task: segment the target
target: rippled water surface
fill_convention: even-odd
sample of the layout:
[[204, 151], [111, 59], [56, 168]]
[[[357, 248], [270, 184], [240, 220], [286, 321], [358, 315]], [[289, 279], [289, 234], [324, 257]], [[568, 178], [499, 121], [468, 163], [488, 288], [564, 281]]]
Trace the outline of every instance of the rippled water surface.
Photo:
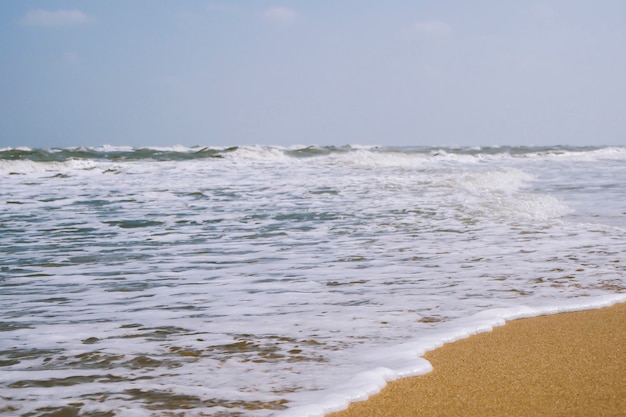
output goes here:
[[0, 149], [0, 412], [17, 416], [251, 416], [288, 415], [291, 410], [324, 400], [333, 389], [341, 390], [354, 376], [381, 366], [397, 371], [389, 362], [388, 351], [483, 311], [525, 305], [539, 305], [624, 293], [626, 262], [626, 148], [381, 148], [355, 147], [298, 148], [254, 147], [214, 148], [156, 148]]

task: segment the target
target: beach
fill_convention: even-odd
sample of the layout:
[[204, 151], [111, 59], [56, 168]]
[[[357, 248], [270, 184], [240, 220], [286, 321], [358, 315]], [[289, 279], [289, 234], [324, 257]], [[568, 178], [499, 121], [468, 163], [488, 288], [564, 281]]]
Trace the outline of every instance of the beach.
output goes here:
[[[388, 381], [428, 373], [432, 366], [422, 356], [444, 345], [516, 319], [605, 307], [626, 301], [626, 182], [626, 147], [495, 147], [477, 148], [382, 147], [365, 145], [284, 147], [258, 145], [226, 147], [151, 147], [113, 146], [43, 149], [0, 149], [0, 172], [4, 205], [0, 203], [0, 276], [0, 387], [3, 409], [23, 417], [59, 414], [161, 417], [165, 415], [244, 415], [248, 417], [319, 417], [380, 392]], [[464, 359], [467, 364], [509, 369], [491, 360]], [[536, 383], [521, 383], [517, 391], [527, 396]]]
[[606, 308], [551, 315], [512, 321], [494, 330], [451, 343], [428, 353], [424, 356], [433, 365], [433, 371], [425, 375], [390, 382], [382, 391], [365, 401], [351, 404], [347, 410], [331, 414], [326, 417], [424, 416], [626, 416], [626, 302]]

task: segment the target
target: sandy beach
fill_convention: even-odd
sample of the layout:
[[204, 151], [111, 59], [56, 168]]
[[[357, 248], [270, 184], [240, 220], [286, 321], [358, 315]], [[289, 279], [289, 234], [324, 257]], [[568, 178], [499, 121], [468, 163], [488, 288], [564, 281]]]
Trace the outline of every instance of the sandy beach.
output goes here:
[[327, 417], [480, 416], [626, 416], [626, 302], [608, 308], [552, 315], [512, 321], [494, 330], [446, 345], [425, 355], [435, 369], [429, 374], [391, 382], [378, 394], [365, 401], [353, 404], [346, 410], [328, 415]]

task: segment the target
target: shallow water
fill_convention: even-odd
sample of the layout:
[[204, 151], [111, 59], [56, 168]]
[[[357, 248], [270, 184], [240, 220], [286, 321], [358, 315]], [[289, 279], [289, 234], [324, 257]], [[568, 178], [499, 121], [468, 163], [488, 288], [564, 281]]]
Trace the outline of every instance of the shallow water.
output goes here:
[[[603, 303], [623, 297], [626, 265], [626, 148], [387, 148], [345, 147], [126, 148], [32, 149], [0, 149], [0, 353], [0, 411], [17, 416], [69, 415], [94, 416], [222, 416], [315, 415], [376, 389], [379, 380], [428, 371], [418, 356], [425, 347], [438, 345], [451, 334], [479, 331], [481, 315], [532, 314], [557, 306], [584, 307], [586, 303]], [[525, 313], [523, 305], [539, 309]]]

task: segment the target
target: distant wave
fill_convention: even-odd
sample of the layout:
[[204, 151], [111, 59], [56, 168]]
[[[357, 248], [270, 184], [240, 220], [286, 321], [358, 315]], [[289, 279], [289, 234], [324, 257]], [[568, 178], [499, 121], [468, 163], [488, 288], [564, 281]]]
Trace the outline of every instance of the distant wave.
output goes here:
[[147, 160], [160, 161], [173, 161], [228, 158], [255, 159], [334, 157], [340, 156], [358, 159], [366, 155], [370, 158], [396, 158], [404, 160], [411, 157], [454, 160], [459, 159], [466, 161], [473, 159], [480, 160], [486, 158], [546, 158], [591, 160], [610, 159], [615, 160], [626, 159], [626, 147], [581, 147], [559, 146], [544, 147], [524, 146], [464, 147], [419, 147], [369, 146], [357, 145], [329, 146], [303, 145], [288, 147], [253, 145], [249, 146], [215, 147], [202, 146], [186, 147], [182, 146], [162, 147], [135, 147], [106, 145], [95, 147], [51, 148], [48, 149], [23, 147], [0, 149], [0, 161], [65, 162], [72, 160], [85, 160], [118, 162]]
[[36, 162], [64, 162], [70, 159], [86, 159], [115, 161], [152, 160], [178, 160], [208, 158], [221, 158], [227, 153], [235, 151], [239, 147], [219, 148], [199, 147], [185, 148], [181, 147], [163, 148], [137, 148], [104, 146], [106, 147], [55, 148], [47, 149], [13, 148], [5, 149], [0, 151], [0, 160], [28, 160]]

